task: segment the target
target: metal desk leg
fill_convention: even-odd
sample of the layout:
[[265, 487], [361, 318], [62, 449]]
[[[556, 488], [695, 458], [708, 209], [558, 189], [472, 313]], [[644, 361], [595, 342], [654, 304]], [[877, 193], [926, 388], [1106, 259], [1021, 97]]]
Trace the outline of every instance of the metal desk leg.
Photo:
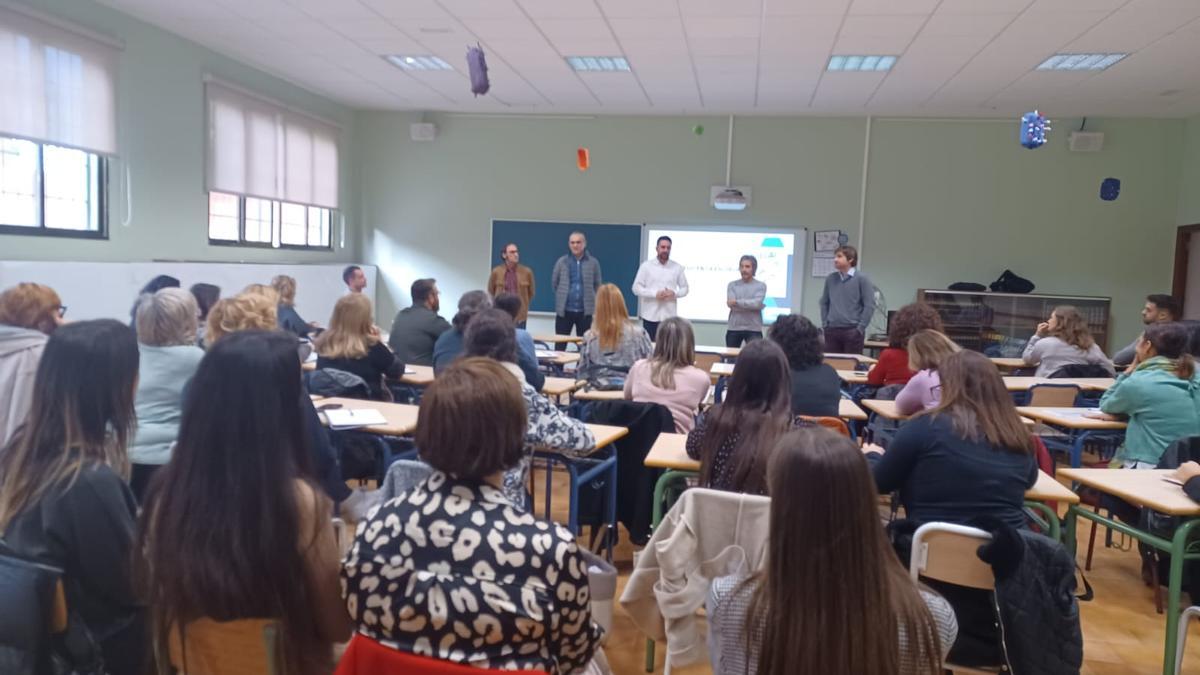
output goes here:
[[1185, 520], [1176, 530], [1171, 543], [1171, 554], [1166, 615], [1166, 636], [1164, 650], [1163, 675], [1173, 675], [1175, 671], [1176, 647], [1178, 639], [1178, 626], [1180, 618], [1180, 595], [1185, 552], [1192, 529], [1200, 523], [1200, 519]]
[[1031, 501], [1026, 501], [1024, 505], [1028, 508], [1039, 513], [1045, 521], [1045, 525], [1048, 531], [1046, 535], [1057, 541], [1061, 539], [1061, 529], [1057, 513], [1046, 504], [1041, 502]]

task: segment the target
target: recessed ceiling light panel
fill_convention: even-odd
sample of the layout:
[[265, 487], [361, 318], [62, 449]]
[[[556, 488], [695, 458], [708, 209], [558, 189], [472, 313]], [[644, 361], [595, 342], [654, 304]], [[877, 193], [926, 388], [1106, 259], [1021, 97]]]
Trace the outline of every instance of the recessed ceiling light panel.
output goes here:
[[1045, 71], [1102, 71], [1112, 66], [1126, 57], [1128, 53], [1062, 53], [1053, 55], [1037, 66], [1036, 70]]
[[827, 65], [827, 71], [832, 72], [887, 72], [895, 65], [898, 57], [894, 55], [832, 55]]
[[571, 68], [578, 72], [630, 72], [631, 68], [626, 58], [621, 56], [568, 56], [565, 60]]
[[404, 70], [413, 71], [446, 71], [453, 70], [451, 65], [439, 57], [430, 55], [385, 55], [383, 58], [394, 65]]

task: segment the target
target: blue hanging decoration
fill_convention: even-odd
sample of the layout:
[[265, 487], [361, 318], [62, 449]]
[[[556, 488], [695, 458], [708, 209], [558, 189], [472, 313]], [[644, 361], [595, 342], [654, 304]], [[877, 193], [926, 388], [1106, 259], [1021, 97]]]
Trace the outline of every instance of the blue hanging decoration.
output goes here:
[[1105, 201], [1115, 201], [1118, 197], [1120, 192], [1121, 180], [1110, 177], [1103, 180], [1100, 189], [1100, 198]]
[[466, 56], [471, 85], [471, 90], [475, 96], [487, 94], [490, 88], [487, 66], [484, 53], [478, 44], [474, 47], [469, 47]]
[[1022, 115], [1020, 123], [1019, 140], [1021, 145], [1028, 149], [1037, 149], [1046, 143], [1046, 134], [1050, 130], [1049, 121], [1039, 111], [1035, 110]]

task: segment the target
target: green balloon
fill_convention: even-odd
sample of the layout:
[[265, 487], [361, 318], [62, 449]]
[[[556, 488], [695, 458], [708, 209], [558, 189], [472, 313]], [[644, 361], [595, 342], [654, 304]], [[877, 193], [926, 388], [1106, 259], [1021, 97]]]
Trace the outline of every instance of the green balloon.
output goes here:
[[704, 125], [697, 125], [693, 127], [693, 133], [699, 136], [704, 133]]

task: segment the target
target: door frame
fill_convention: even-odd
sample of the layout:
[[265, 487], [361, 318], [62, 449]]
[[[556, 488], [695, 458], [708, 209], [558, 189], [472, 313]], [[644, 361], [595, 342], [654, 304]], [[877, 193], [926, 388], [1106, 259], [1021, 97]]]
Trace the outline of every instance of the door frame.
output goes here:
[[[1179, 301], [1181, 308], [1185, 305], [1185, 300], [1189, 262], [1188, 257], [1189, 241], [1192, 236], [1200, 234], [1200, 224], [1178, 226], [1177, 230], [1172, 287], [1172, 295]], [[1200, 259], [1194, 263], [1200, 266]]]

